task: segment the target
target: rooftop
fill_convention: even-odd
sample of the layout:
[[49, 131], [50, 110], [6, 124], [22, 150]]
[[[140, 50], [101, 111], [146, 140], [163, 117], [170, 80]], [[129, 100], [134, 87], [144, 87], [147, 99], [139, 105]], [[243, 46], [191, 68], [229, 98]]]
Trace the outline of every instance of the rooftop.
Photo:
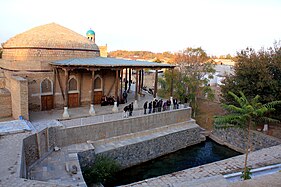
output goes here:
[[78, 58], [63, 60], [56, 61], [51, 63], [52, 65], [57, 66], [83, 66], [90, 67], [88, 66], [95, 67], [131, 67], [150, 68], [173, 68], [176, 66], [169, 64], [159, 63], [144, 61], [127, 60], [114, 58], [96, 57], [94, 58]]

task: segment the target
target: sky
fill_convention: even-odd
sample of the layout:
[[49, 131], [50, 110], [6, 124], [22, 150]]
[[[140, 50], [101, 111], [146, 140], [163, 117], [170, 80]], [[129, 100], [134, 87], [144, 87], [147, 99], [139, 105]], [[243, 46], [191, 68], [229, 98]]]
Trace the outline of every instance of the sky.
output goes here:
[[141, 50], [157, 52], [163, 52], [165, 51], [176, 52], [188, 47], [201, 47], [210, 55], [224, 55], [228, 54], [235, 55], [236, 52], [247, 47], [251, 47], [257, 50], [263, 47], [266, 48], [272, 46], [275, 41], [281, 40], [281, 0], [46, 0], [1, 0], [0, 7], [0, 43], [4, 42], [15, 35], [37, 26], [43, 25], [49, 23], [54, 22], [70, 29], [84, 36], [90, 28], [94, 30], [96, 34], [96, 44], [101, 45], [108, 44], [108, 51], [121, 50]]

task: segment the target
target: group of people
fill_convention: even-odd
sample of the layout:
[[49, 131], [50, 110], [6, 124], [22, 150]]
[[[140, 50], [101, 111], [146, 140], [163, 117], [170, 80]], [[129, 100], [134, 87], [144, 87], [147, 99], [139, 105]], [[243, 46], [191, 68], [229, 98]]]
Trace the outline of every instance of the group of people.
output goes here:
[[[161, 99], [158, 100], [156, 99], [152, 101], [151, 100], [148, 104], [148, 101], [145, 102], [143, 106], [144, 112], [144, 114], [147, 114], [147, 108], [148, 110], [148, 114], [158, 112], [170, 110], [171, 108], [172, 103], [171, 100], [166, 100], [165, 102]], [[177, 98], [173, 99], [173, 109], [177, 109], [179, 108], [179, 104], [177, 99], [175, 99]]]
[[[169, 100], [163, 101], [162, 99], [156, 100], [158, 99], [154, 99], [154, 100], [149, 102], [147, 101], [143, 104], [144, 114], [149, 114], [163, 111], [167, 111], [173, 109], [178, 109], [180, 104], [176, 98], [175, 97], [172, 101], [168, 99]], [[123, 110], [124, 110], [124, 118], [127, 118], [132, 115], [134, 109], [133, 102], [129, 103], [131, 104], [125, 106]]]

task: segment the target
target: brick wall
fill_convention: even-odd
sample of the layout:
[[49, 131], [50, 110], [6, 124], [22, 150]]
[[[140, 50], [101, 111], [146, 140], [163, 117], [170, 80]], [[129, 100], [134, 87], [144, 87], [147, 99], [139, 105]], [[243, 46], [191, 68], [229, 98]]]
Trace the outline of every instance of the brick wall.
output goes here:
[[21, 77], [17, 76], [12, 76], [9, 82], [10, 82], [9, 86], [10, 86], [11, 97], [12, 101], [12, 114], [13, 118], [17, 119], [20, 117], [18, 116], [23, 116], [25, 120], [26, 119], [29, 119], [28, 104], [28, 84], [27, 80]]
[[0, 117], [8, 117], [12, 116], [12, 110], [11, 97], [11, 93], [9, 92], [10, 91], [4, 88], [1, 88], [0, 91]]
[[108, 55], [107, 49], [107, 45], [103, 46], [99, 46], [100, 52], [100, 56], [103, 57], [107, 57]]
[[4, 49], [3, 51], [2, 58], [5, 60], [27, 61], [39, 61], [37, 62], [43, 61], [47, 61], [49, 62], [59, 60], [74, 58], [90, 58], [99, 56], [100, 54], [99, 52], [89, 51], [81, 51], [73, 49], [74, 50], [56, 50], [36, 49]]

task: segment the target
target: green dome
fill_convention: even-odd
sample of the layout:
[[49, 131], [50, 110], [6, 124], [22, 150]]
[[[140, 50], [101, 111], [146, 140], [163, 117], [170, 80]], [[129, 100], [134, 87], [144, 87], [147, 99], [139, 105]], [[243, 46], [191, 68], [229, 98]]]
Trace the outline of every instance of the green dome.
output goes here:
[[86, 34], [87, 36], [90, 35], [95, 35], [95, 32], [94, 31], [90, 29], [91, 30], [88, 30]]

